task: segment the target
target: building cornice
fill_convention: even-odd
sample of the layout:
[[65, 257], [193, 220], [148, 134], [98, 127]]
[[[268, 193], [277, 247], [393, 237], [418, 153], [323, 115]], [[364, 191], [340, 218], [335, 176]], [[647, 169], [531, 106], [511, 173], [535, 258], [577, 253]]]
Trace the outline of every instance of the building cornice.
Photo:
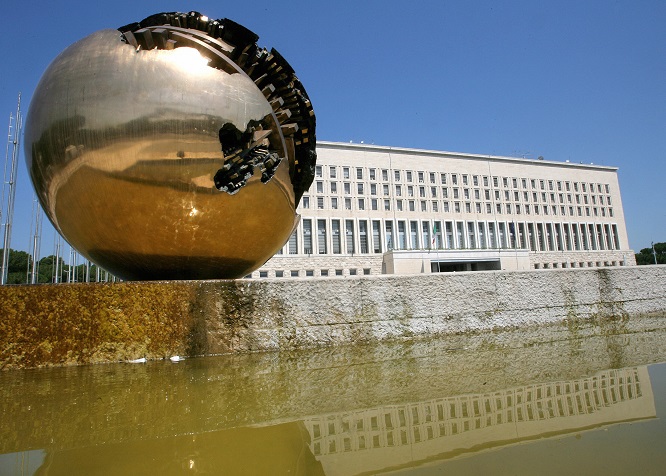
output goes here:
[[545, 166], [564, 167], [593, 170], [616, 172], [619, 167], [588, 164], [540, 160], [512, 157], [454, 152], [406, 148], [368, 144], [348, 143], [323, 141], [317, 140], [317, 148], [321, 148], [342, 150], [369, 151], [394, 154], [429, 156], [436, 158], [452, 158], [468, 160], [508, 163], [513, 163], [521, 165], [536, 165]]

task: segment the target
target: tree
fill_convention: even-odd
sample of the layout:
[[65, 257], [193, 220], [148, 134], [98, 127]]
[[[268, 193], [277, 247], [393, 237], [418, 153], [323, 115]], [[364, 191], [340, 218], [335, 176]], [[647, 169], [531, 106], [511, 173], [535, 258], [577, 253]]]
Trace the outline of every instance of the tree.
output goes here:
[[[6, 284], [25, 284], [27, 279], [27, 273], [30, 268], [32, 262], [31, 257], [26, 251], [18, 251], [10, 248], [9, 251], [7, 266], [7, 277]], [[4, 253], [4, 249], [0, 249], [0, 257]]]
[[[38, 283], [51, 283], [55, 282], [55, 278], [56, 258], [54, 254], [41, 259], [39, 262], [39, 272]], [[68, 267], [61, 256], [58, 260], [58, 268], [60, 276], [58, 280], [60, 282], [65, 282], [67, 279]]]
[[654, 243], [654, 254], [653, 252], [653, 247], [641, 249], [639, 253], [636, 254], [636, 261], [638, 265], [646, 265], [655, 264], [655, 253], [657, 260], [657, 264], [666, 264], [666, 242], [662, 242], [660, 243]]

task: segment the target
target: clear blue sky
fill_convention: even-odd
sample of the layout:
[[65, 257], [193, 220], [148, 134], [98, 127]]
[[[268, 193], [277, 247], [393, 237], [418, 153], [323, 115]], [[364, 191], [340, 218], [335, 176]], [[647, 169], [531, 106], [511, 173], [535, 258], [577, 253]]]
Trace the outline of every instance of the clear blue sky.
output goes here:
[[[3, 0], [4, 19], [0, 39], [2, 62], [0, 77], [0, 127], [6, 128], [10, 112], [15, 111], [17, 92], [22, 92], [24, 114], [41, 74], [58, 53], [75, 41], [101, 28], [115, 28], [158, 12], [197, 10], [213, 18], [227, 17], [258, 33], [260, 46], [276, 48], [291, 63], [310, 95], [318, 118], [317, 136], [319, 140], [375, 143], [380, 145], [515, 156], [618, 166], [630, 244], [636, 251], [666, 237], [666, 1], [604, 0], [537, 2], [527, 0], [497, 1], [283, 1], [89, 1]], [[21, 163], [12, 248], [28, 250], [32, 192], [23, 159]], [[53, 233], [49, 230], [43, 235], [43, 255], [52, 253]]]

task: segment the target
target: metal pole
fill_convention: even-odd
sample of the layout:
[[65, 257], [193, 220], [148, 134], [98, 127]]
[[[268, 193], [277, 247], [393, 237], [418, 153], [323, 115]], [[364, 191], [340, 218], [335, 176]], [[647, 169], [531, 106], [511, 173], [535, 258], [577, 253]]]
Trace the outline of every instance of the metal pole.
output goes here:
[[654, 260], [654, 264], [656, 265], [657, 263], [658, 265], [656, 252], [654, 246], [654, 242], [651, 243]]
[[[9, 177], [7, 177], [7, 163], [5, 163], [5, 180], [3, 186], [3, 206], [4, 204], [4, 186], [8, 184], [7, 206], [5, 216], [2, 263], [1, 266], [0, 284], [6, 284], [8, 271], [8, 264], [11, 241], [11, 235], [16, 189], [16, 177], [19, 151], [20, 135], [22, 122], [20, 109], [21, 95], [19, 92], [18, 100], [13, 138], [11, 132], [11, 123], [12, 119], [10, 114], [10, 128], [8, 141], [12, 143], [12, 149], [10, 170]], [[9, 150], [9, 143], [7, 148]]]

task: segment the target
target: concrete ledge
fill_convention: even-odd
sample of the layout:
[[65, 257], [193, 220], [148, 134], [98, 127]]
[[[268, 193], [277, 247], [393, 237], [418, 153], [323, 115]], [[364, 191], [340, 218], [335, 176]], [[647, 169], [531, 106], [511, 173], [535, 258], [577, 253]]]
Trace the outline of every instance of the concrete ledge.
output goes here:
[[13, 368], [92, 363], [134, 359], [139, 357], [162, 358], [172, 355], [199, 355], [254, 351], [281, 350], [460, 334], [558, 325], [574, 333], [586, 325], [598, 326], [600, 332], [615, 333], [631, 331], [635, 316], [664, 312], [666, 308], [666, 265], [616, 268], [543, 270], [516, 272], [500, 271], [425, 275], [282, 279], [20, 286], [0, 286], [0, 368]]

